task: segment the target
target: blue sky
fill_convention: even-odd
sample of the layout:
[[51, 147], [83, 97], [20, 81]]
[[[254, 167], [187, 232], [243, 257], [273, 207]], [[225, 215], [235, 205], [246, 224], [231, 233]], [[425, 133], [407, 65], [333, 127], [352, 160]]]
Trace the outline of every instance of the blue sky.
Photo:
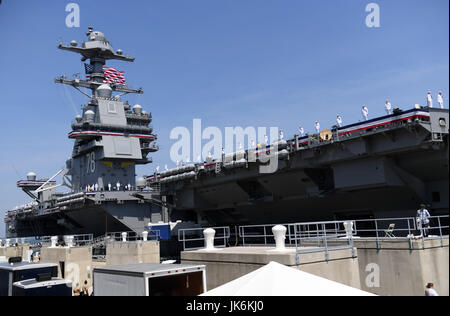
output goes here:
[[[138, 174], [150, 174], [157, 164], [163, 166], [169, 159], [171, 129], [177, 126], [192, 127], [192, 118], [201, 118], [204, 126], [216, 126], [222, 129], [227, 126], [274, 126], [282, 128], [286, 136], [294, 135], [299, 124], [312, 131], [315, 119], [324, 127], [334, 125], [336, 114], [341, 113], [346, 123], [359, 121], [361, 104], [367, 104], [372, 116], [383, 114], [385, 98], [389, 98], [394, 106], [409, 108], [417, 103], [424, 104], [426, 91], [443, 90], [448, 106], [449, 74], [449, 2], [445, 0], [389, 0], [375, 1], [381, 7], [381, 28], [366, 28], [366, 5], [372, 1], [356, 0], [188, 0], [74, 1], [81, 7], [81, 27], [69, 29], [65, 25], [65, 5], [73, 1], [50, 0], [43, 1], [5, 0], [0, 6], [0, 106], [2, 113], [0, 117], [0, 215], [3, 219], [3, 211], [28, 201], [23, 193], [15, 187], [16, 180], [32, 170], [42, 177], [49, 177], [61, 168], [71, 152], [73, 142], [67, 139], [71, 121], [85, 100], [78, 92], [52, 83], [55, 75], [83, 73], [83, 67], [78, 55], [60, 51], [56, 47], [60, 39], [83, 41], [88, 25], [104, 32], [115, 47], [137, 58], [134, 64], [113, 62], [109, 65], [125, 71], [130, 86], [145, 88], [145, 95], [129, 97], [130, 104], [138, 103], [153, 114], [155, 131], [159, 136], [160, 152], [154, 155], [155, 165], [138, 168]], [[0, 236], [4, 235], [4, 226], [0, 224]]]

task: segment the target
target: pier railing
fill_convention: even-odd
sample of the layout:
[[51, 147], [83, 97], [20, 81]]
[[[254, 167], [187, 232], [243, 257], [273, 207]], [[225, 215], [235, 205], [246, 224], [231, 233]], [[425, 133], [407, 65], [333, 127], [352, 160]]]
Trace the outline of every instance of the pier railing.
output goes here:
[[[354, 226], [354, 221], [334, 221], [330, 222], [314, 222], [304, 223], [280, 224], [287, 228], [286, 235], [286, 244], [296, 251], [296, 260], [298, 265], [302, 254], [323, 252], [326, 260], [328, 262], [330, 252], [338, 250], [351, 249], [353, 257], [355, 255], [353, 245], [353, 235], [352, 231], [349, 238], [348, 231], [345, 226], [350, 225]], [[271, 229], [277, 225], [248, 225], [239, 227], [239, 238], [243, 246], [266, 246], [275, 244], [275, 239]]]
[[[180, 229], [178, 232], [178, 241], [183, 243], [183, 250], [196, 250], [204, 248], [204, 240], [203, 231], [207, 228], [191, 228], [189, 229]], [[230, 236], [230, 227], [209, 227], [216, 231], [214, 239], [215, 243], [215, 247], [219, 248], [223, 248], [227, 247]], [[216, 243], [217, 240], [220, 243]]]
[[[444, 239], [449, 238], [449, 215], [429, 217], [429, 225], [423, 225], [420, 219], [415, 217], [337, 221], [331, 221], [304, 223], [278, 224], [287, 227], [286, 244], [296, 249], [298, 263], [302, 254], [320, 252], [324, 252], [326, 261], [331, 251], [346, 249], [351, 249], [354, 257], [354, 244], [356, 240], [376, 242], [377, 249], [381, 249], [388, 244], [382, 242], [408, 242], [411, 250], [418, 246], [414, 241], [420, 240], [422, 249], [424, 249], [426, 240], [440, 240], [440, 246], [444, 247]], [[276, 224], [269, 225], [254, 225], [240, 226], [238, 237], [242, 246], [261, 246], [274, 245], [275, 241], [272, 229]]]
[[[91, 245], [94, 238], [93, 239], [93, 234], [82, 234], [78, 235], [70, 235], [70, 237], [73, 237], [73, 247], [82, 247]], [[42, 247], [47, 247], [51, 246], [51, 238], [54, 236], [45, 236], [43, 237], [36, 237], [36, 242], [41, 244]], [[58, 236], [59, 238], [57, 241], [57, 245], [61, 246], [66, 246], [67, 240], [64, 238], [69, 236]]]
[[378, 249], [383, 248], [382, 241], [405, 241], [409, 242], [411, 250], [414, 249], [414, 241], [419, 239], [422, 243], [422, 248], [425, 248], [425, 242], [428, 240], [439, 240], [442, 247], [444, 244], [444, 239], [449, 237], [449, 215], [445, 215], [441, 216], [433, 216], [429, 218], [429, 225], [424, 225], [420, 219], [416, 217], [379, 219], [355, 220], [355, 238], [360, 238], [366, 241], [375, 241]]
[[[138, 233], [134, 231], [129, 231], [127, 232], [112, 232], [108, 233], [103, 237], [105, 241], [110, 242], [121, 242], [125, 239], [123, 239], [123, 234], [126, 233], [126, 241], [129, 242], [138, 241], [142, 241], [143, 237], [142, 233]], [[152, 240], [160, 241], [160, 230], [149, 230], [148, 233], [147, 240], [151, 241]]]

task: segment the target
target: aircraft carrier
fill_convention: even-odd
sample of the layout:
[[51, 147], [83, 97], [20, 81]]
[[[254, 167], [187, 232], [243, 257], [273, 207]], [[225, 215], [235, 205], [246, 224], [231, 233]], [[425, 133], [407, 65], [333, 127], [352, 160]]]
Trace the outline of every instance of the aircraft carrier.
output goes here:
[[[109, 60], [132, 62], [134, 58], [126, 57], [121, 50], [115, 51], [103, 33], [89, 29], [88, 40], [80, 45], [74, 40], [69, 45], [59, 44], [59, 49], [80, 54], [83, 61], [90, 61], [90, 80], [56, 78], [56, 83], [69, 85], [85, 95], [89, 101], [83, 108], [83, 115], [76, 117], [68, 137], [75, 141], [72, 157], [66, 162], [66, 167], [49, 178], [39, 180], [34, 172], [16, 184], [31, 198], [30, 202], [6, 213], [5, 223], [8, 237], [19, 237], [85, 234], [103, 235], [108, 232], [141, 232], [150, 223], [184, 221], [203, 226], [285, 223], [304, 221], [360, 219], [414, 215], [420, 203], [428, 203], [433, 215], [448, 214], [449, 206], [448, 148], [449, 110], [412, 105], [404, 110], [396, 109], [393, 114], [345, 126], [326, 129], [317, 134], [283, 139], [230, 154], [223, 154], [220, 159], [207, 158], [205, 162], [180, 166], [171, 170], [159, 171], [135, 180], [135, 165], [150, 163], [149, 153], [158, 151], [151, 125], [152, 116], [137, 105], [132, 106], [122, 98], [131, 93], [143, 93], [142, 89], [134, 89], [122, 84], [105, 82], [105, 63]], [[275, 161], [276, 168], [268, 173], [262, 173], [261, 168]], [[68, 188], [69, 193], [58, 193], [57, 188], [62, 185]], [[62, 183], [57, 185], [57, 177], [62, 178]]]

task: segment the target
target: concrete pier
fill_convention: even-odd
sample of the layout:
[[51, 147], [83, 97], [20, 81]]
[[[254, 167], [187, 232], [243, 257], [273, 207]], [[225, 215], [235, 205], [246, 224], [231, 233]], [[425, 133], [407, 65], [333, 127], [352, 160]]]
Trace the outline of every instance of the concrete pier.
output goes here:
[[27, 253], [30, 249], [30, 245], [26, 244], [21, 244], [17, 246], [1, 247], [0, 248], [0, 257], [5, 257], [7, 261], [10, 257], [22, 257], [25, 261], [27, 257]]
[[296, 262], [296, 253], [295, 248], [287, 248], [283, 251], [277, 251], [272, 247], [232, 247], [223, 249], [187, 251], [181, 252], [181, 263], [197, 265], [199, 264], [206, 265], [207, 281], [207, 285], [210, 290], [222, 285], [258, 269], [273, 261], [331, 280], [356, 288], [360, 288], [361, 280], [360, 282], [359, 268], [356, 249], [349, 249], [335, 250], [330, 252], [328, 261], [325, 260], [325, 252], [305, 253], [300, 255], [300, 261], [298, 265]]
[[[442, 239], [412, 240], [391, 238], [377, 241], [361, 239], [354, 239], [354, 258], [351, 249], [329, 251], [329, 260], [325, 261], [325, 252], [301, 253], [299, 265], [296, 263], [295, 248], [287, 247], [285, 251], [277, 252], [275, 247], [235, 247], [222, 249], [185, 251], [181, 253], [181, 264], [202, 264], [206, 265], [208, 289], [213, 289], [251, 272], [273, 261], [331, 280], [382, 296], [424, 296], [425, 287], [426, 283], [434, 283], [437, 291], [443, 296], [449, 296], [449, 238]], [[301, 249], [308, 250], [308, 246]]]
[[[449, 241], [448, 237], [441, 240], [439, 239], [421, 241], [421, 239], [412, 241], [404, 240], [383, 240], [378, 243], [374, 241], [359, 240], [355, 239], [354, 243], [358, 250], [358, 257], [361, 280], [361, 289], [378, 295], [387, 296], [424, 296], [425, 285], [429, 283], [434, 283], [436, 289], [441, 296], [449, 296]], [[379, 270], [379, 287], [374, 286], [372, 277], [374, 272], [373, 267]]]
[[106, 245], [106, 266], [142, 263], [160, 263], [160, 245], [158, 241], [130, 241], [128, 242], [108, 242]]
[[74, 288], [78, 283], [80, 287], [87, 281], [89, 287], [92, 287], [92, 247], [50, 247], [41, 249], [41, 258], [40, 262], [45, 263], [54, 263], [58, 264], [58, 277], [63, 278], [67, 280], [71, 280]]

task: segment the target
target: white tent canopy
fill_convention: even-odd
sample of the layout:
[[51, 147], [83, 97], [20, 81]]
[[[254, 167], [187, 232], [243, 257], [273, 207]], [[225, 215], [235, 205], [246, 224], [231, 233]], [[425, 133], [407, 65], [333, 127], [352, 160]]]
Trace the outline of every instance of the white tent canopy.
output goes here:
[[267, 265], [257, 270], [202, 295], [203, 296], [299, 296], [373, 296], [373, 294], [313, 275], [296, 269], [285, 266], [275, 262], [272, 262]]

